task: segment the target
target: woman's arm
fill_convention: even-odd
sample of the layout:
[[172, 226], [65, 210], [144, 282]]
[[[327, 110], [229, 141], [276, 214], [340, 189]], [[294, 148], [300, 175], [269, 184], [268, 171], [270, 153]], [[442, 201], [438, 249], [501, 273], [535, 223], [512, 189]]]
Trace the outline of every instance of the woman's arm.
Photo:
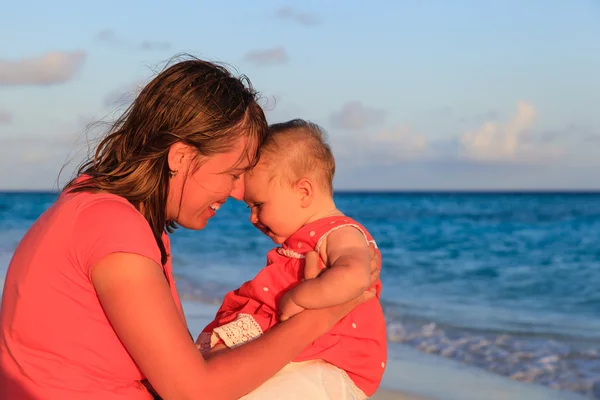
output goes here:
[[92, 281], [105, 312], [117, 335], [156, 391], [164, 400], [205, 399], [236, 399], [256, 388], [277, 372], [305, 348], [360, 303], [373, 298], [373, 293], [367, 292], [356, 300], [338, 307], [303, 312], [286, 322], [279, 324], [255, 340], [237, 348], [225, 352], [205, 361], [190, 338], [187, 328], [177, 309], [161, 267], [153, 261], [142, 256], [126, 253], [113, 253], [103, 258], [93, 266], [91, 273]]

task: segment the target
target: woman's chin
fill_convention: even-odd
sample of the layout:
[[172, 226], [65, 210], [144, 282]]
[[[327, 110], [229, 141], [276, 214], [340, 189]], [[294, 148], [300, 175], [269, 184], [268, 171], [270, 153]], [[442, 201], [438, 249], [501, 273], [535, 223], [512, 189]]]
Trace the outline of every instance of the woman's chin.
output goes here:
[[200, 216], [200, 217], [192, 219], [193, 220], [181, 220], [177, 221], [177, 224], [183, 228], [191, 230], [201, 230], [205, 228], [207, 224], [210, 219], [205, 216]]

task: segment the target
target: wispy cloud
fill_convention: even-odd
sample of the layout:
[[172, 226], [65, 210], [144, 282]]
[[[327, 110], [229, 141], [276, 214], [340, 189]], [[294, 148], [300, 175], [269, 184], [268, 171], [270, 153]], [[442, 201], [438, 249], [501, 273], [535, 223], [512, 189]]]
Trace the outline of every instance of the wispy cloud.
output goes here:
[[417, 153], [421, 153], [427, 149], [427, 140], [424, 135], [413, 132], [411, 128], [406, 126], [402, 126], [392, 130], [383, 130], [379, 135], [375, 135], [372, 139], [372, 142], [379, 144], [395, 153], [398, 151], [411, 153], [411, 156]]
[[600, 143], [600, 134], [589, 134], [591, 135], [586, 135], [583, 140], [589, 143]]
[[0, 124], [11, 124], [13, 119], [13, 114], [10, 112], [9, 111], [0, 109]]
[[498, 119], [500, 116], [498, 112], [494, 110], [487, 110], [489, 111], [482, 112], [475, 114], [461, 117], [457, 120], [461, 123], [481, 123], [485, 121]]
[[160, 51], [161, 50], [168, 50], [172, 48], [172, 44], [170, 42], [164, 41], [158, 41], [144, 40], [140, 45], [140, 49], [142, 50], [146, 50], [151, 51], [156, 50]]
[[146, 82], [144, 81], [138, 81], [128, 85], [124, 85], [118, 88], [107, 93], [103, 100], [105, 106], [111, 107], [116, 105], [120, 106], [127, 105], [133, 102], [133, 101], [140, 91]]
[[275, 47], [275, 48], [260, 50], [254, 50], [247, 53], [244, 58], [247, 61], [259, 66], [264, 66], [282, 64], [286, 63], [288, 60], [288, 56], [286, 51], [284, 47]]
[[315, 26], [320, 24], [321, 20], [317, 14], [305, 12], [301, 12], [289, 6], [279, 8], [276, 13], [276, 17], [280, 19], [289, 20], [305, 26]]
[[[374, 126], [383, 123], [384, 111], [367, 107], [358, 102], [347, 102], [339, 112], [333, 113], [330, 117], [330, 126], [344, 130], [332, 136], [334, 140], [334, 151], [345, 160], [352, 160], [351, 164], [367, 165], [372, 164], [388, 165], [398, 163], [434, 163], [448, 165], [478, 165], [482, 167], [493, 165], [518, 165], [541, 166], [557, 160], [565, 155], [565, 149], [557, 144], [548, 141], [541, 132], [533, 130], [537, 114], [534, 105], [524, 101], [518, 103], [516, 113], [508, 121], [491, 120], [485, 121], [478, 127], [461, 133], [455, 132], [443, 137], [437, 136], [428, 136], [427, 132], [415, 131], [408, 125], [400, 125], [393, 129], [376, 130]], [[600, 140], [594, 133], [588, 130], [589, 134], [581, 139], [591, 142]]]
[[332, 127], [347, 130], [361, 130], [382, 123], [385, 117], [385, 111], [380, 109], [372, 108], [364, 105], [359, 101], [350, 101], [341, 106], [340, 111], [334, 112], [330, 115], [329, 121]]
[[26, 163], [31, 164], [44, 164], [51, 159], [51, 155], [45, 150], [25, 150], [21, 155], [21, 160]]
[[[11, 189], [55, 189], [61, 168], [66, 167], [61, 174], [61, 185], [65, 183], [73, 174], [82, 157], [77, 157], [73, 152], [74, 139], [68, 140], [67, 135], [53, 135], [46, 132], [42, 134], [33, 134], [8, 137], [2, 137], [0, 149], [0, 187]], [[22, 166], [15, 170], [14, 165]]]
[[503, 162], [512, 161], [536, 163], [555, 158], [562, 154], [562, 149], [551, 144], [530, 140], [529, 134], [537, 115], [534, 105], [524, 101], [517, 103], [517, 112], [508, 122], [504, 123], [490, 120], [483, 123], [478, 129], [460, 134], [460, 143], [463, 156], [474, 161], [485, 162]]
[[95, 34], [95, 39], [99, 41], [111, 44], [120, 44], [120, 39], [119, 39], [114, 31], [110, 29], [105, 29]]
[[140, 43], [133, 43], [121, 36], [111, 29], [105, 29], [95, 34], [95, 39], [99, 41], [110, 45], [117, 46], [131, 47], [146, 51], [162, 51], [172, 49], [172, 43], [166, 41], [144, 40]]
[[0, 86], [21, 85], [47, 85], [58, 84], [66, 82], [73, 78], [80, 69], [84, 63], [87, 55], [84, 51], [64, 52], [56, 51], [58, 52], [49, 52], [37, 57], [24, 58], [19, 60], [0, 60]]
[[351, 161], [353, 165], [368, 165], [374, 162], [382, 164], [389, 164], [419, 160], [428, 157], [429, 145], [425, 135], [417, 133], [407, 126], [401, 126], [391, 130], [384, 129], [377, 134], [361, 134], [337, 135], [333, 148], [336, 155]]
[[541, 139], [545, 142], [553, 142], [568, 138], [574, 138], [580, 140], [593, 142], [600, 132], [591, 126], [571, 122], [567, 124], [562, 128], [547, 130], [541, 133]]

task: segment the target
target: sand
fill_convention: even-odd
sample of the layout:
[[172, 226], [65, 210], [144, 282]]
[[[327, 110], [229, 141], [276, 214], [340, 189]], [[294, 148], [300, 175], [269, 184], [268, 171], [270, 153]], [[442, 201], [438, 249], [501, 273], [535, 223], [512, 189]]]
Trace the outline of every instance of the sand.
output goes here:
[[416, 395], [411, 394], [404, 392], [392, 391], [384, 389], [380, 389], [375, 395], [370, 398], [373, 400], [429, 400], [428, 398]]

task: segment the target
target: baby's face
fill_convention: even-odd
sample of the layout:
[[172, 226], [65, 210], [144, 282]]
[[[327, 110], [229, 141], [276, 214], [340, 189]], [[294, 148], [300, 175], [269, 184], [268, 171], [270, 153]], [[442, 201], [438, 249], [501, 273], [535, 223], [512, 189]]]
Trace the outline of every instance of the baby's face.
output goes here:
[[250, 218], [251, 223], [276, 243], [281, 244], [305, 224], [305, 211], [300, 204], [300, 197], [296, 190], [289, 184], [276, 179], [269, 181], [272, 175], [270, 170], [258, 164], [251, 172], [245, 175], [245, 191], [244, 200], [248, 205], [251, 211]]

